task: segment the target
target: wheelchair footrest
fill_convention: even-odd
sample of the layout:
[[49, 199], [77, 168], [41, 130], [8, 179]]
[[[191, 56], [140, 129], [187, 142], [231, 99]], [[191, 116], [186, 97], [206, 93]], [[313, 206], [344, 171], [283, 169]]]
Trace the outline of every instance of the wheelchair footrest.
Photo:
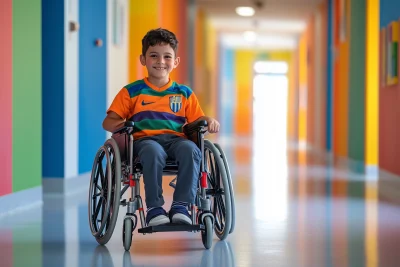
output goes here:
[[169, 224], [154, 226], [150, 226], [143, 228], [138, 229], [139, 234], [140, 233], [144, 233], [163, 232], [184, 231], [190, 231], [188, 232], [195, 231], [200, 231], [205, 229], [205, 225], [193, 225], [177, 224], [173, 224], [171, 223]]

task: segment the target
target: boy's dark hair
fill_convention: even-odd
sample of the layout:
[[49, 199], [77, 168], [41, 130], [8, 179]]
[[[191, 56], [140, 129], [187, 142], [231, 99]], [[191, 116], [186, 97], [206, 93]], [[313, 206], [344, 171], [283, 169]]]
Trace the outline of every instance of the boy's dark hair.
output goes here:
[[169, 44], [175, 52], [175, 56], [177, 54], [178, 46], [178, 41], [175, 35], [175, 34], [168, 30], [161, 28], [157, 28], [159, 29], [154, 29], [147, 32], [147, 34], [143, 37], [142, 42], [142, 54], [144, 57], [147, 51], [150, 46], [154, 46], [158, 44]]

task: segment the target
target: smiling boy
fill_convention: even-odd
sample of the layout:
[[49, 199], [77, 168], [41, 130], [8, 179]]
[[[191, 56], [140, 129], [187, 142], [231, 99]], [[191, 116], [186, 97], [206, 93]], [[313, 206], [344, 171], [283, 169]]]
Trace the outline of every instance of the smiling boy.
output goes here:
[[[103, 122], [103, 128], [108, 131], [113, 132], [122, 127], [127, 119], [135, 122], [134, 143], [134, 153], [142, 164], [147, 208], [146, 225], [152, 226], [170, 223], [192, 224], [187, 205], [194, 204], [200, 170], [201, 153], [196, 144], [187, 139], [183, 131], [183, 126], [187, 123], [191, 123], [198, 120], [206, 120], [208, 124], [208, 132], [213, 133], [218, 132], [220, 125], [216, 119], [205, 116], [194, 93], [189, 87], [176, 83], [170, 79], [169, 74], [179, 65], [180, 59], [177, 55], [178, 43], [175, 34], [165, 29], [159, 28], [148, 32], [142, 40], [142, 53], [140, 57], [140, 62], [148, 70], [148, 77], [134, 82], [122, 88], [113, 101]], [[168, 158], [175, 160], [178, 167], [178, 175], [172, 204], [168, 215], [163, 207], [164, 203], [162, 184], [162, 172]]]

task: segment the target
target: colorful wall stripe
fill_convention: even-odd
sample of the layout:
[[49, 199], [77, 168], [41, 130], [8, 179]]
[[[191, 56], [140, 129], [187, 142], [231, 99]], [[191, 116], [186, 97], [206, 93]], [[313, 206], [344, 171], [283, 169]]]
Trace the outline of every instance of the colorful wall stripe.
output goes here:
[[206, 71], [205, 76], [207, 83], [205, 86], [207, 88], [207, 92], [208, 98], [206, 102], [202, 103], [204, 107], [204, 112], [209, 116], [218, 117], [217, 99], [218, 95], [217, 91], [220, 90], [217, 84], [219, 76], [218, 73], [218, 67], [219, 61], [214, 59], [218, 58], [218, 52], [219, 54], [217, 43], [217, 33], [215, 29], [209, 20], [207, 20], [205, 27], [206, 32], [205, 36], [206, 46], [206, 53], [205, 69]]
[[316, 88], [315, 78], [316, 74], [316, 65], [315, 58], [317, 57], [316, 53], [317, 43], [314, 41], [316, 33], [315, 28], [315, 16], [312, 16], [308, 22], [308, 26], [306, 31], [307, 41], [307, 49], [306, 53], [307, 69], [307, 91], [306, 95], [307, 99], [307, 128], [306, 132], [307, 132], [306, 140], [307, 144], [311, 144], [315, 146], [316, 137], [315, 134], [315, 130], [317, 126], [315, 118], [316, 110], [316, 103], [319, 101], [316, 98], [318, 88]]
[[334, 15], [334, 0], [328, 0], [328, 11], [327, 32], [328, 38], [326, 50], [327, 60], [327, 75], [326, 86], [327, 90], [326, 99], [326, 149], [330, 153], [332, 150], [333, 145], [332, 141], [333, 121], [332, 115], [333, 117], [333, 68], [334, 56], [335, 54], [333, 48], [334, 48], [333, 37], [333, 32], [334, 25], [333, 21]]
[[42, 0], [32, 0], [30, 1], [13, 1], [13, 8], [12, 13], [13, 19], [12, 23], [13, 27], [12, 35], [13, 49], [12, 53], [13, 59], [13, 95], [12, 108], [13, 150], [12, 162], [13, 166], [13, 192], [19, 191], [41, 185], [42, 177], [42, 120], [41, 116], [42, 112], [42, 102], [41, 98], [42, 92], [42, 65], [41, 38], [42, 32], [41, 28], [42, 22], [41, 12]]
[[366, 5], [365, 0], [351, 0], [350, 13], [350, 35], [351, 33], [349, 52], [349, 78], [348, 127], [348, 157], [354, 160], [364, 162], [365, 156], [364, 145], [365, 141], [365, 82], [365, 61], [366, 55], [365, 51], [366, 41]]
[[235, 94], [236, 91], [235, 86], [234, 63], [234, 50], [221, 47], [219, 58], [220, 58], [220, 66], [219, 70], [220, 76], [219, 84], [218, 97], [219, 103], [218, 103], [220, 111], [219, 112], [220, 116], [218, 118], [220, 122], [223, 127], [221, 127], [221, 135], [229, 136], [233, 134], [233, 122], [234, 120], [233, 115], [235, 107], [235, 101], [236, 103]]
[[314, 73], [310, 78], [314, 78], [315, 88], [315, 109], [316, 111], [313, 116], [315, 128], [313, 129], [314, 133], [314, 141], [313, 146], [321, 151], [325, 150], [326, 138], [326, 119], [324, 113], [326, 110], [326, 96], [327, 92], [326, 85], [326, 66], [327, 62], [325, 50], [327, 43], [327, 33], [326, 28], [328, 7], [326, 1], [323, 1], [315, 12], [314, 35], [315, 51], [314, 64], [315, 68]]
[[299, 104], [298, 113], [299, 111], [298, 120], [298, 132], [299, 136], [298, 137], [299, 143], [305, 144], [307, 137], [307, 70], [307, 52], [308, 54], [307, 47], [307, 36], [304, 32], [299, 41], [299, 72]]
[[236, 78], [236, 106], [234, 116], [235, 120], [234, 125], [234, 131], [237, 136], [250, 136], [252, 133], [252, 117], [253, 97], [252, 93], [253, 75], [253, 64], [256, 56], [254, 52], [249, 50], [237, 50], [235, 53], [235, 72], [234, 74]]
[[337, 53], [336, 62], [336, 67], [334, 71], [335, 75], [334, 92], [334, 138], [334, 151], [337, 156], [347, 157], [348, 153], [348, 113], [349, 105], [348, 107], [349, 83], [349, 39], [350, 35], [349, 30], [349, 8], [340, 5], [350, 5], [350, 1], [346, 0], [347, 1], [336, 0], [336, 5], [335, 9], [337, 10], [335, 18], [336, 20], [335, 41], [335, 45]]
[[141, 41], [145, 34], [151, 29], [156, 28], [160, 26], [159, 5], [159, 0], [146, 0], [145, 2], [139, 1], [130, 1], [129, 4], [130, 13], [129, 14], [129, 59], [129, 81], [134, 81], [138, 79], [142, 79], [147, 73], [144, 67], [140, 63], [139, 58], [142, 52], [142, 46]]
[[288, 76], [289, 78], [288, 102], [287, 123], [288, 140], [292, 142], [298, 142], [298, 118], [299, 114], [298, 112], [299, 100], [298, 91], [299, 85], [298, 70], [299, 72], [298, 64], [299, 58], [298, 53], [298, 49], [292, 52], [290, 64], [292, 70]]
[[65, 82], [64, 75], [64, 46], [64, 3], [59, 1], [43, 0], [42, 9], [43, 22], [42, 27], [42, 70], [43, 90], [42, 94], [43, 108], [42, 116], [43, 126], [42, 130], [43, 156], [43, 178], [49, 178], [64, 177], [64, 141], [65, 136], [64, 125], [64, 86]]
[[[87, 0], [79, 2], [79, 20], [81, 25], [79, 32], [79, 100], [79, 145], [78, 152], [79, 157], [78, 166], [79, 174], [90, 172], [92, 168], [94, 157], [98, 149], [104, 142], [106, 138], [106, 133], [102, 127], [106, 109], [107, 85], [107, 67], [106, 69], [107, 61], [107, 37], [106, 26], [107, 14], [106, 10], [107, 4], [106, 0]], [[95, 46], [94, 42], [97, 38], [102, 40], [102, 46]], [[95, 21], [92, 17], [96, 17]]]
[[365, 165], [378, 165], [378, 132], [379, 126], [378, 115], [379, 91], [379, 18], [380, 8], [379, 6], [380, 0], [366, 0], [366, 52], [365, 79], [366, 83], [365, 102]]
[[12, 0], [6, 0], [2, 2], [0, 10], [0, 25], [3, 25], [0, 29], [0, 36], [2, 36], [2, 40], [0, 43], [0, 80], [2, 83], [2, 87], [0, 90], [0, 98], [3, 102], [0, 106], [0, 121], [1, 119], [0, 134], [1, 145], [0, 154], [0, 168], [2, 171], [2, 177], [0, 180], [0, 196], [11, 193], [12, 191], [12, 111]]
[[[398, 102], [400, 95], [400, 84], [391, 85], [389, 86], [381, 82], [379, 93], [379, 109], [378, 113], [379, 129], [378, 140], [379, 156], [378, 160], [380, 169], [387, 171], [396, 175], [400, 175], [400, 166], [398, 163], [397, 155], [400, 148], [400, 142], [397, 134], [400, 132], [400, 121], [398, 116], [400, 109]], [[400, 3], [396, 0], [380, 0], [380, 29], [381, 33], [391, 22], [398, 21], [400, 16], [398, 13], [400, 7]], [[385, 46], [385, 41], [381, 39], [380, 46], [380, 68], [385, 64], [383, 53]]]
[[187, 70], [188, 62], [186, 54], [187, 50], [186, 39], [187, 23], [181, 23], [182, 21], [186, 21], [187, 13], [187, 0], [171, 0], [167, 2], [165, 1], [159, 1], [159, 13], [158, 17], [160, 18], [160, 27], [165, 28], [175, 33], [177, 38], [179, 42], [178, 47], [178, 55], [181, 59], [179, 66], [171, 73], [170, 77], [174, 80], [179, 83], [183, 83], [187, 82]]

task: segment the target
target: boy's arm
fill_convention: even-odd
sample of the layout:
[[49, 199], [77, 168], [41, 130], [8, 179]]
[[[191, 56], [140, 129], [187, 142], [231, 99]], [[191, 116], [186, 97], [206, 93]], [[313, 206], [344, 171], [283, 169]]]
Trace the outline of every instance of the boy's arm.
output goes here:
[[112, 111], [110, 111], [104, 120], [102, 125], [105, 130], [110, 132], [114, 132], [124, 126], [125, 120], [116, 113]]
[[215, 133], [219, 132], [220, 126], [219, 122], [215, 119], [207, 116], [203, 116], [196, 120], [197, 121], [202, 120], [206, 120], [208, 125], [208, 132], [211, 133]]

